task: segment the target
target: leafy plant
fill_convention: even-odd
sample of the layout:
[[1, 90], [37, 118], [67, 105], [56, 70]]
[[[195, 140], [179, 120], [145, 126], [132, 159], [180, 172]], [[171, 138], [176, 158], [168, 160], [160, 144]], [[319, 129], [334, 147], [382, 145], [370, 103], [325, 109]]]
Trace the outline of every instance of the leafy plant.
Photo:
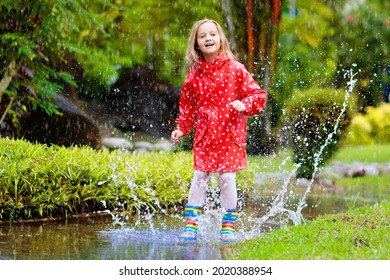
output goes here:
[[[85, 213], [103, 210], [118, 211], [156, 211], [181, 204], [186, 201], [191, 180], [193, 175], [192, 156], [191, 152], [154, 152], [131, 154], [118, 150], [94, 150], [89, 147], [73, 147], [69, 148], [36, 144], [21, 140], [12, 140], [8, 138], [0, 138], [0, 219], [16, 219], [55, 216], [62, 216], [74, 213]], [[254, 181], [253, 171], [248, 170], [238, 177], [237, 183], [242, 190], [251, 187]]]
[[350, 124], [348, 128], [348, 135], [345, 140], [345, 143], [351, 145], [381, 144], [385, 144], [390, 143], [390, 104], [385, 103], [381, 103], [378, 107], [374, 107], [370, 106], [366, 107], [365, 112], [363, 113], [359, 113], [353, 117]]
[[317, 168], [321, 166], [331, 158], [339, 147], [341, 140], [350, 121], [353, 110], [353, 106], [349, 105], [342, 116], [344, 103], [353, 104], [352, 100], [346, 100], [346, 92], [329, 88], [323, 89], [312, 88], [304, 91], [296, 91], [287, 105], [285, 122], [287, 127], [290, 132], [291, 145], [294, 155], [294, 162], [298, 164], [297, 177], [311, 178]]
[[[69, 1], [51, 0], [27, 1], [15, 0], [2, 2], [0, 19], [0, 107], [2, 114], [0, 118], [2, 125], [2, 135], [17, 135], [20, 119], [31, 111], [40, 108], [49, 115], [59, 113], [53, 102], [54, 97], [61, 91], [65, 83], [76, 86], [72, 76], [59, 65], [66, 63], [65, 58], [67, 53], [83, 50], [74, 47], [78, 42], [78, 36], [81, 32], [78, 26], [85, 25], [94, 26], [99, 29], [94, 13], [88, 10], [88, 1], [80, 0]], [[109, 0], [100, 0], [96, 2], [111, 5]]]

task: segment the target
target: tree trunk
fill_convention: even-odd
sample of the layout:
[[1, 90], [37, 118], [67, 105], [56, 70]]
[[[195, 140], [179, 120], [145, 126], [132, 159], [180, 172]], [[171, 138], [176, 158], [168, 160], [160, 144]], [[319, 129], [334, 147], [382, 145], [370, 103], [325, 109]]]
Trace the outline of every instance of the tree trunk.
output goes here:
[[248, 48], [248, 58], [247, 63], [248, 71], [251, 73], [255, 72], [254, 71], [254, 53], [255, 49], [253, 31], [253, 19], [252, 4], [252, 0], [247, 0], [247, 10], [246, 8], [247, 14], [247, 38], [248, 44], [247, 42]]
[[226, 21], [229, 33], [229, 41], [231, 50], [233, 53], [237, 53], [237, 45], [234, 37], [235, 31], [234, 33], [233, 17], [231, 11], [231, 9], [230, 0], [221, 0], [221, 4], [223, 8], [224, 12], [226, 16]]
[[[277, 58], [277, 48], [281, 6], [284, 0], [267, 0], [255, 1], [255, 7], [252, 7], [252, 1], [248, 0], [247, 3], [248, 25], [248, 49], [250, 36], [249, 19], [249, 10], [262, 11], [254, 15], [258, 24], [259, 35], [259, 41], [257, 49], [255, 48], [254, 53], [258, 55], [259, 64], [254, 69], [255, 76], [262, 80], [262, 87], [271, 97], [271, 91], [274, 80]], [[267, 105], [262, 114], [253, 118], [249, 123], [248, 152], [252, 154], [272, 154], [277, 142], [272, 135], [271, 128], [271, 107], [272, 98], [269, 98]]]

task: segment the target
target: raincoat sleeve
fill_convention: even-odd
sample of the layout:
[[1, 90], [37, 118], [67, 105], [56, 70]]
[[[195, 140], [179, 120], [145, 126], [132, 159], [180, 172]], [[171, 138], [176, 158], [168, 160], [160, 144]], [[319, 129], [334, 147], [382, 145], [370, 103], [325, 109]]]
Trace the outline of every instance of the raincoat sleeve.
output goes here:
[[266, 92], [260, 88], [260, 87], [243, 65], [241, 68], [242, 80], [240, 89], [241, 101], [245, 107], [245, 111], [242, 113], [248, 116], [253, 116], [260, 113], [264, 108], [268, 97]]
[[191, 81], [192, 74], [190, 73], [187, 77], [184, 83], [180, 93], [179, 102], [179, 116], [176, 120], [177, 128], [181, 130], [184, 134], [184, 136], [190, 134], [195, 125], [197, 108], [193, 85]]

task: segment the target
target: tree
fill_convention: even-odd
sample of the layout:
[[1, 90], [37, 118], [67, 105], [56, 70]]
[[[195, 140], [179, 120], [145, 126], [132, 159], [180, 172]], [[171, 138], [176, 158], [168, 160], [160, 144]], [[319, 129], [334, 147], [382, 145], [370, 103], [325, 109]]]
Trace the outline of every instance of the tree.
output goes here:
[[272, 138], [270, 118], [272, 105], [272, 87], [277, 61], [277, 50], [281, 12], [283, 0], [247, 0], [245, 4], [241, 1], [234, 1], [234, 10], [236, 11], [235, 18], [246, 18], [246, 25], [242, 24], [242, 21], [236, 21], [235, 29], [238, 30], [241, 38], [237, 43], [239, 45], [238, 49], [242, 51], [237, 54], [246, 62], [248, 70], [268, 93], [269, 95], [269, 100], [263, 114], [250, 118], [248, 126], [248, 152], [252, 154], [271, 154], [276, 141]]
[[[222, 22], [222, 14], [219, 0], [203, 0], [194, 2], [183, 0], [168, 1], [152, 0], [115, 0], [110, 7], [104, 9], [94, 3], [90, 3], [90, 9], [100, 11], [98, 18], [105, 33], [99, 32], [85, 28], [79, 42], [93, 51], [86, 53], [78, 53], [77, 58], [83, 66], [86, 72], [85, 88], [79, 93], [88, 98], [97, 99], [92, 95], [103, 89], [103, 95], [97, 98], [103, 98], [108, 89], [115, 81], [123, 70], [141, 64], [147, 66], [155, 72], [161, 81], [175, 85], [181, 85], [186, 74], [185, 53], [188, 38], [191, 27], [197, 20], [207, 17]], [[100, 89], [92, 86], [97, 85]]]
[[[87, 9], [87, 1], [81, 0], [68, 1], [54, 0], [25, 1], [16, 0], [14, 1], [1, 1], [0, 6], [2, 10], [0, 24], [0, 78], [0, 93], [1, 131], [2, 135], [10, 135], [15, 136], [19, 123], [20, 118], [29, 111], [41, 108], [49, 115], [59, 113], [52, 100], [62, 89], [62, 82], [74, 84], [71, 74], [58, 68], [58, 64], [63, 63], [67, 51], [82, 51], [77, 45], [77, 36], [81, 33], [77, 25], [98, 26], [93, 15]], [[109, 0], [99, 0], [99, 2], [109, 6]]]
[[[388, 12], [390, 8], [390, 2], [381, 0], [368, 0], [357, 3], [346, 0], [344, 1], [337, 1], [338, 6], [332, 5], [339, 18], [335, 24], [336, 34], [332, 37], [339, 47], [337, 50], [337, 74], [335, 77], [335, 84], [340, 87], [345, 81], [343, 75], [345, 69], [355, 68], [359, 71], [357, 88], [358, 96], [359, 110], [363, 113], [366, 106], [376, 106], [383, 100], [382, 91], [382, 72], [390, 63], [389, 45], [390, 37], [390, 21], [388, 16]], [[344, 5], [342, 9], [338, 9], [340, 5]]]
[[280, 27], [279, 45], [277, 61], [277, 68], [275, 74], [275, 81], [272, 86], [273, 94], [273, 104], [271, 120], [273, 128], [278, 126], [285, 104], [291, 97], [294, 90], [303, 90], [312, 87], [331, 87], [336, 70], [336, 43], [331, 39], [335, 32], [333, 22], [335, 19], [335, 14], [331, 8], [320, 0], [310, 1], [296, 0], [294, 5], [286, 4], [281, 20]]

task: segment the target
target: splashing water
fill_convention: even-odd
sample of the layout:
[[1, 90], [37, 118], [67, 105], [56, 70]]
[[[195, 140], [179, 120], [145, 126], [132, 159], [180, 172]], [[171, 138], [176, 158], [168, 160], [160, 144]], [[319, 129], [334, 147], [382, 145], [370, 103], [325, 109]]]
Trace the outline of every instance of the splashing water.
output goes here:
[[[341, 112], [337, 119], [333, 130], [327, 137], [325, 142], [314, 156], [314, 171], [303, 195], [296, 205], [296, 209], [290, 209], [287, 205], [289, 200], [294, 194], [288, 189], [299, 166], [297, 163], [294, 169], [283, 178], [282, 186], [271, 203], [269, 209], [263, 216], [259, 217], [254, 214], [249, 214], [244, 211], [238, 212], [237, 227], [237, 235], [238, 241], [255, 238], [264, 234], [264, 229], [265, 225], [271, 225], [280, 228], [292, 222], [295, 226], [305, 221], [301, 211], [307, 206], [306, 199], [311, 190], [319, 169], [320, 160], [324, 150], [336, 133], [340, 122], [346, 110], [350, 96], [356, 83], [355, 74], [350, 70], [345, 73], [345, 77], [349, 76], [348, 88], [346, 89], [346, 93]], [[132, 192], [133, 200], [140, 203], [144, 210], [131, 215], [131, 223], [128, 221], [129, 217], [127, 214], [117, 214], [107, 211], [112, 216], [113, 222], [112, 224], [113, 228], [110, 232], [103, 232], [112, 236], [112, 240], [116, 242], [137, 242], [151, 244], [167, 246], [177, 245], [181, 244], [178, 237], [184, 226], [185, 218], [183, 214], [176, 211], [169, 213], [161, 207], [157, 201], [152, 201], [158, 211], [154, 211], [150, 206], [138, 199], [136, 193]], [[206, 246], [219, 241], [219, 231], [221, 224], [222, 211], [219, 206], [219, 190], [214, 176], [211, 181], [207, 197], [203, 214], [199, 217], [199, 232], [197, 245], [201, 243]], [[134, 189], [136, 186], [130, 175], [132, 167], [127, 165], [127, 172], [123, 173], [119, 173], [115, 164], [111, 167], [113, 171], [112, 180], [119, 183], [124, 183], [128, 185], [130, 189]], [[238, 202], [238, 208], [243, 208], [243, 198], [241, 197]], [[290, 158], [288, 156], [280, 166], [281, 170]], [[154, 193], [153, 188], [148, 188], [147, 192]], [[207, 247], [206, 251], [212, 252], [212, 247]], [[164, 220], [164, 217], [170, 221]]]
[[357, 73], [353, 73], [352, 69], [344, 73], [344, 79], [349, 75], [350, 80], [347, 84], [346, 94], [344, 99], [343, 106], [341, 112], [336, 121], [333, 131], [329, 134], [325, 141], [325, 143], [321, 146], [319, 151], [314, 155], [314, 171], [312, 175], [311, 179], [305, 192], [301, 200], [299, 201], [296, 213], [299, 218], [299, 222], [304, 221], [302, 214], [302, 209], [307, 206], [306, 201], [307, 194], [311, 191], [311, 188], [314, 182], [315, 176], [319, 170], [318, 165], [319, 167], [320, 160], [324, 150], [329, 144], [333, 137], [337, 132], [340, 122], [347, 108], [347, 104], [350, 97], [352, 93], [357, 80], [353, 78], [357, 75]]
[[256, 236], [261, 226], [277, 215], [285, 214], [287, 217], [279, 222], [280, 226], [284, 226], [290, 219], [295, 226], [305, 221], [301, 211], [307, 206], [306, 200], [307, 196], [310, 192], [315, 180], [315, 177], [319, 170], [320, 161], [324, 150], [337, 132], [340, 122], [347, 108], [347, 104], [350, 98], [351, 93], [352, 93], [357, 80], [353, 78], [358, 74], [353, 72], [351, 69], [343, 74], [345, 79], [348, 75], [350, 79], [347, 85], [346, 93], [341, 112], [336, 121], [336, 123], [332, 132], [328, 134], [324, 144], [320, 147], [319, 151], [314, 156], [314, 171], [305, 191], [302, 197], [297, 204], [297, 207], [295, 211], [285, 208], [286, 200], [286, 194], [288, 190], [288, 186], [291, 181], [291, 179], [299, 167], [297, 164], [296, 167], [284, 181], [282, 187], [282, 188], [273, 202], [267, 214], [257, 220], [250, 236]]

